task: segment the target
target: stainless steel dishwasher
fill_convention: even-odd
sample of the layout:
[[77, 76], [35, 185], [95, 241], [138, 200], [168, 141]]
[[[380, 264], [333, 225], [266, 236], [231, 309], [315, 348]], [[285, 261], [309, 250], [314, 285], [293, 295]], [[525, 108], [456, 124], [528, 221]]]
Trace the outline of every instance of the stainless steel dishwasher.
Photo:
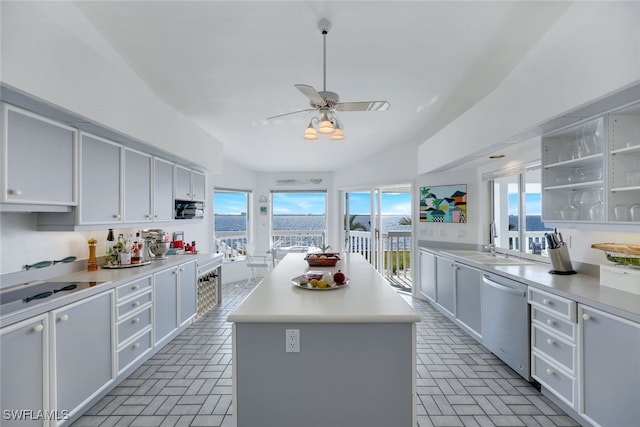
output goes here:
[[482, 279], [482, 344], [524, 378], [530, 382], [530, 312], [527, 300], [527, 285], [493, 274], [484, 272]]

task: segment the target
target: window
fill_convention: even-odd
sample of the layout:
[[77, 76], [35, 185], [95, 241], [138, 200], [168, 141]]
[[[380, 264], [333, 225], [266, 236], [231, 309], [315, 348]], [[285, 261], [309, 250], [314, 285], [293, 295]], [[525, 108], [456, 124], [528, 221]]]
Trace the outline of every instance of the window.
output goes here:
[[493, 240], [497, 248], [506, 251], [513, 251], [535, 255], [547, 256], [544, 233], [552, 229], [544, 227], [541, 214], [541, 171], [540, 166], [536, 165], [497, 174], [490, 178], [492, 202], [492, 216], [495, 227], [495, 233]]
[[274, 247], [305, 246], [323, 246], [326, 226], [326, 192], [272, 192], [272, 234]]
[[246, 191], [232, 190], [216, 190], [214, 193], [214, 234], [217, 253], [224, 253], [226, 258], [235, 257], [239, 255], [245, 255], [248, 242], [248, 203], [250, 193]]

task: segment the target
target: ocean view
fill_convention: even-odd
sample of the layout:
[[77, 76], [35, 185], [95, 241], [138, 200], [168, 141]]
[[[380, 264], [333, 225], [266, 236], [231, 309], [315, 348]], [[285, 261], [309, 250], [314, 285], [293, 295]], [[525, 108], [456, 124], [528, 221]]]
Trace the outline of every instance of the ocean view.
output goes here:
[[[325, 219], [325, 215], [273, 215], [273, 230], [321, 230], [326, 228]], [[246, 215], [214, 215], [215, 227], [215, 231], [246, 231]], [[409, 231], [412, 226], [404, 226], [397, 224], [404, 215], [382, 215], [382, 232], [386, 232], [390, 230], [399, 231]], [[370, 215], [356, 215], [353, 223], [360, 223], [368, 230], [370, 230]]]

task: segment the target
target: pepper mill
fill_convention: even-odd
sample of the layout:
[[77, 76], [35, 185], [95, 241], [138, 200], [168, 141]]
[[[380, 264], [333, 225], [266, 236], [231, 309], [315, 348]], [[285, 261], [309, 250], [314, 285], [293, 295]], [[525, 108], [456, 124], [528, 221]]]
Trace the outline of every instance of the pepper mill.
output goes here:
[[88, 261], [87, 266], [88, 271], [97, 271], [98, 269], [97, 261], [96, 256], [96, 250], [97, 240], [93, 238], [92, 238], [88, 240], [89, 248], [89, 257]]

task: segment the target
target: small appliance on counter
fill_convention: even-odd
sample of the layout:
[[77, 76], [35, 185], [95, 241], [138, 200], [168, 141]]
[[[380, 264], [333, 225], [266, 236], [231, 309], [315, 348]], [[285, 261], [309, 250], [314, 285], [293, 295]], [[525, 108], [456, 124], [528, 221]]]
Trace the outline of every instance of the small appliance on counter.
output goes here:
[[148, 249], [148, 254], [151, 259], [155, 260], [166, 259], [166, 255], [170, 247], [170, 237], [168, 233], [160, 229], [149, 229], [147, 230], [142, 230], [142, 237], [145, 241], [145, 245]]

